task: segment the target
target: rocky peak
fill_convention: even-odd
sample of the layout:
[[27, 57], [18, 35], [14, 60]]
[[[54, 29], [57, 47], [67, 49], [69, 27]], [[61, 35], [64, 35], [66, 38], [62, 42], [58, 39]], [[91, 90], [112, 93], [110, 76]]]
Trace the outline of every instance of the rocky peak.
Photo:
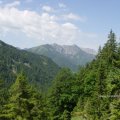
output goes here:
[[96, 55], [97, 53], [94, 49], [86, 48], [80, 48], [87, 53], [91, 54]]
[[80, 48], [76, 45], [62, 45], [54, 44], [52, 45], [57, 52], [67, 55], [76, 55], [80, 50]]

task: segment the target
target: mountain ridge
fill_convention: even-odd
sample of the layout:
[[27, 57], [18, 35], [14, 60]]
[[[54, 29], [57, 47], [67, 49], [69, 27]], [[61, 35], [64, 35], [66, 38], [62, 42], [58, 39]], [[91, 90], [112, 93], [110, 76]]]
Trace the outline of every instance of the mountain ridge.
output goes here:
[[94, 54], [90, 54], [86, 52], [76, 45], [60, 45], [53, 43], [55, 44], [46, 44], [35, 47], [28, 49], [26, 50], [28, 51], [39, 55], [43, 55], [48, 57], [52, 59], [55, 63], [62, 67], [68, 67], [72, 69], [74, 71], [76, 71], [77, 70], [79, 65], [82, 66], [80, 65], [84, 65], [89, 62], [95, 58], [95, 55]]
[[37, 55], [30, 52], [24, 50], [18, 49], [17, 48], [7, 44], [2, 41], [0, 41], [0, 74], [1, 78], [0, 79], [4, 79], [5, 83], [9, 85], [10, 83], [11, 85], [13, 81], [14, 82], [16, 76], [19, 72], [24, 71], [26, 75], [27, 75], [30, 82], [34, 84], [39, 86], [40, 87], [44, 87], [50, 85], [52, 81], [59, 70], [61, 68], [49, 58], [45, 56], [41, 55]]

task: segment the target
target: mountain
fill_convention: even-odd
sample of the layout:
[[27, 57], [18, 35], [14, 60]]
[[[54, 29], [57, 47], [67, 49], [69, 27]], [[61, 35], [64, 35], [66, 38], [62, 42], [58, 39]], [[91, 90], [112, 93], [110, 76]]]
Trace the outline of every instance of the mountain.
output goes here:
[[1, 41], [0, 42], [0, 79], [3, 79], [7, 85], [10, 85], [15, 80], [17, 73], [21, 72], [19, 71], [24, 71], [25, 73], [28, 77], [29, 81], [33, 84], [38, 85], [40, 87], [42, 87], [50, 85], [51, 82], [55, 76], [58, 71], [59, 71], [60, 67], [49, 58], [46, 57], [41, 55], [37, 55], [24, 50], [21, 50], [7, 44]]
[[81, 48], [82, 50], [89, 54], [91, 54], [96, 55], [97, 53], [94, 49], [86, 48]]
[[79, 65], [84, 65], [89, 62], [93, 60], [95, 56], [95, 55], [88, 53], [83, 50], [76, 45], [66, 45], [50, 44], [52, 45], [48, 44], [44, 44], [46, 45], [40, 45], [42, 46], [34, 47], [27, 50], [33, 53], [39, 54], [40, 55], [44, 55], [50, 58], [56, 63], [60, 66], [64, 67], [68, 67], [72, 69], [74, 71], [76, 71], [77, 70]]

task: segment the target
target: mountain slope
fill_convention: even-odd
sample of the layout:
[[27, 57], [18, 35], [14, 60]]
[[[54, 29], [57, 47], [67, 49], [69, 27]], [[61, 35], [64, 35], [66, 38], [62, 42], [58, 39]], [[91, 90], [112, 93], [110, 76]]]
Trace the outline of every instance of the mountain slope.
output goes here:
[[96, 55], [97, 53], [94, 49], [86, 48], [81, 48], [82, 50], [89, 54], [91, 54]]
[[86, 52], [81, 49], [76, 45], [59, 45], [55, 44], [49, 45], [50, 44], [46, 44], [44, 45], [40, 45], [42, 46], [34, 47], [27, 50], [33, 53], [39, 54], [40, 55], [44, 55], [50, 58], [56, 63], [60, 66], [64, 67], [68, 67], [72, 69], [73, 70], [77, 70], [79, 65], [84, 65], [88, 62], [89, 62], [94, 59], [94, 55], [92, 54], [90, 54]]
[[7, 84], [10, 84], [15, 80], [16, 74], [22, 70], [22, 71], [26, 71], [25, 72], [28, 77], [29, 81], [35, 84], [37, 83], [38, 86], [48, 86], [51, 82], [54, 77], [59, 70], [60, 68], [50, 59], [46, 57], [41, 55], [37, 55], [23, 50], [18, 49], [12, 46], [8, 45], [1, 41], [0, 42], [0, 79], [4, 79]]

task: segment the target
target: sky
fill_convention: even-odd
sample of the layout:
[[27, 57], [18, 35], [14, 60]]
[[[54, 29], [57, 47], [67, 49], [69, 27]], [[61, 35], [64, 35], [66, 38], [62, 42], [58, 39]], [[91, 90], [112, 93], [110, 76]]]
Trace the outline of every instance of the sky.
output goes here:
[[16, 47], [23, 48], [28, 48], [41, 45], [44, 44], [51, 44], [55, 43], [63, 45], [70, 45], [75, 44], [81, 47], [87, 48], [91, 48], [97, 50], [99, 46], [103, 46], [106, 41], [108, 40], [107, 37], [111, 29], [116, 33], [116, 38], [119, 42], [120, 34], [120, 0], [64, 0], [0, 0], [0, 39], [3, 41]]

